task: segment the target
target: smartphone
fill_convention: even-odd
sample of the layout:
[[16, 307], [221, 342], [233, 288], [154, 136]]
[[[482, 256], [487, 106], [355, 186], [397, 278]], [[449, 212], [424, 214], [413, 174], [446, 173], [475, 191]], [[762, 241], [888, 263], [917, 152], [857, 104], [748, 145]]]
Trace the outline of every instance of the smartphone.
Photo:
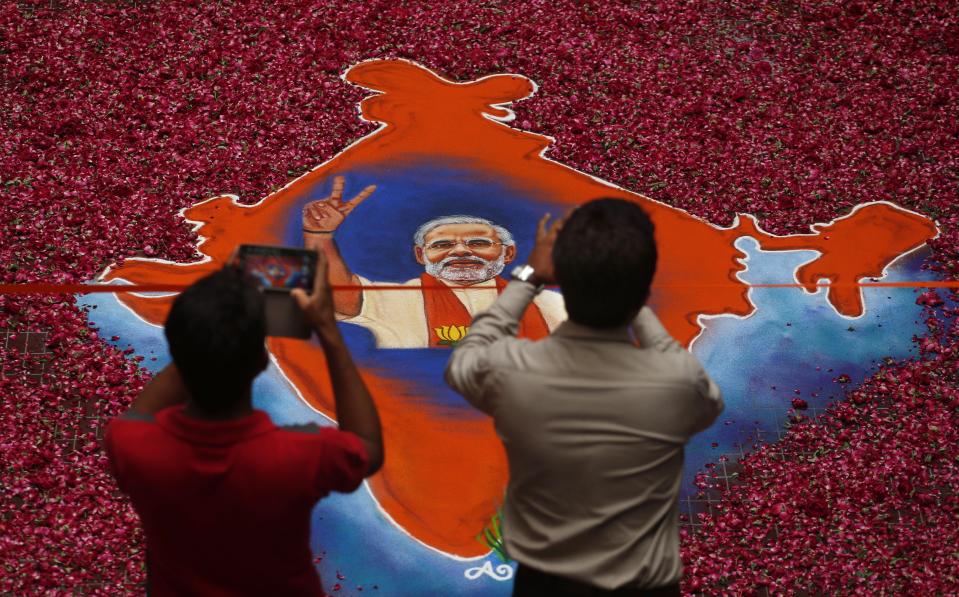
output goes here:
[[303, 313], [290, 295], [290, 291], [296, 288], [300, 288], [308, 292], [312, 290], [316, 273], [316, 252], [308, 250], [286, 247], [244, 244], [239, 246], [236, 257], [238, 266], [258, 283], [264, 293], [266, 305], [267, 335], [300, 338], [310, 338], [312, 330]]

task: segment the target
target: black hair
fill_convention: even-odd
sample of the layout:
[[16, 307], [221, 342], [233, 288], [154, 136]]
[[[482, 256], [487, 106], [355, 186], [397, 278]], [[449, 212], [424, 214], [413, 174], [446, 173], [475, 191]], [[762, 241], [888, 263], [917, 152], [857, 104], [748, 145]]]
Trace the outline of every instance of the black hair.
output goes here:
[[654, 237], [654, 226], [648, 215], [637, 203], [617, 198], [598, 198], [580, 206], [572, 213], [558, 234], [553, 250], [553, 258], [556, 277], [562, 290], [568, 315], [573, 322], [596, 328], [610, 328], [626, 324], [648, 299], [650, 286], [656, 269], [657, 253]]
[[189, 392], [194, 405], [201, 411], [210, 414], [225, 413], [245, 396], [252, 381], [266, 366], [265, 336], [266, 326], [264, 299], [254, 281], [236, 267], [226, 267], [197, 281], [178, 296], [172, 306], [165, 324], [165, 333], [173, 360]]

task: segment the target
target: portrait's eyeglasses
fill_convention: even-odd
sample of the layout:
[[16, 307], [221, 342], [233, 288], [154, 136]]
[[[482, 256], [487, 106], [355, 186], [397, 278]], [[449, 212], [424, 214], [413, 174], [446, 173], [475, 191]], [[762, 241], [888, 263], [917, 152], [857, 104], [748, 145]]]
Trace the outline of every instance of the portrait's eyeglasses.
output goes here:
[[438, 240], [428, 244], [426, 248], [431, 251], [447, 251], [452, 249], [459, 244], [462, 244], [471, 250], [482, 250], [490, 248], [501, 243], [485, 238], [472, 238], [464, 241], [456, 240]]

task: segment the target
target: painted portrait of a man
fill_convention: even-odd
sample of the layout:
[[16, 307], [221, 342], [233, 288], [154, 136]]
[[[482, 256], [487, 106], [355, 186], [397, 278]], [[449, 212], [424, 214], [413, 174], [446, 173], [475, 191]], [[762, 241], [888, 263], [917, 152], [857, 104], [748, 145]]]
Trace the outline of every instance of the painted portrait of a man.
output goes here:
[[[490, 306], [506, 284], [501, 272], [516, 258], [516, 243], [510, 230], [487, 219], [469, 215], [440, 215], [420, 225], [412, 235], [414, 257], [424, 270], [420, 277], [408, 280], [399, 285], [372, 281], [353, 273], [345, 262], [336, 244], [335, 233], [351, 211], [375, 191], [375, 185], [370, 185], [349, 201], [342, 200], [344, 184], [342, 177], [336, 177], [330, 196], [306, 205], [303, 211], [304, 240], [307, 247], [321, 249], [329, 259], [331, 282], [335, 285], [359, 287], [338, 291], [334, 299], [338, 320], [364, 327], [372, 333], [379, 348], [418, 348], [451, 346], [464, 336], [473, 317]], [[538, 295], [521, 322], [520, 335], [535, 339], [546, 335], [566, 318], [562, 297], [558, 292], [545, 290]]]

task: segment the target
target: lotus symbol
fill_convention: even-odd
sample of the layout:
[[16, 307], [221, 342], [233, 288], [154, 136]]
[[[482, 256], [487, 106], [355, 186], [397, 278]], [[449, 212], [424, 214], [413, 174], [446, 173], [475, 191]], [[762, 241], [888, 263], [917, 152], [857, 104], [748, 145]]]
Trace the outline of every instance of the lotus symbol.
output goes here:
[[453, 346], [465, 337], [469, 330], [469, 326], [457, 326], [443, 326], [434, 328], [434, 330], [440, 340], [439, 344]]

